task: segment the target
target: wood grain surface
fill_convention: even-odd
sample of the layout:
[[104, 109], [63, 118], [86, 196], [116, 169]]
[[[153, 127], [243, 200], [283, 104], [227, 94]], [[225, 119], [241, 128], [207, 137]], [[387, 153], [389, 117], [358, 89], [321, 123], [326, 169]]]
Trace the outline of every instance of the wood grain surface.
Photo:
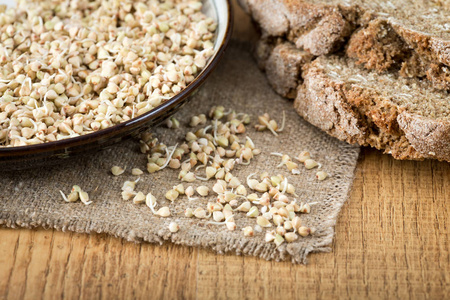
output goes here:
[[[336, 227], [336, 234], [331, 253], [312, 254], [308, 266], [263, 261], [257, 258], [228, 255], [222, 256], [205, 250], [169, 245], [160, 246], [130, 243], [106, 235], [65, 233], [52, 230], [0, 229], [0, 299], [98, 299], [162, 298], [177, 299], [263, 299], [268, 298], [369, 299], [448, 299], [450, 295], [450, 164], [433, 161], [416, 162], [397, 161], [372, 149], [363, 149], [357, 166], [356, 177], [349, 201], [344, 205]], [[237, 8], [235, 36], [246, 39], [254, 37], [248, 18]]]

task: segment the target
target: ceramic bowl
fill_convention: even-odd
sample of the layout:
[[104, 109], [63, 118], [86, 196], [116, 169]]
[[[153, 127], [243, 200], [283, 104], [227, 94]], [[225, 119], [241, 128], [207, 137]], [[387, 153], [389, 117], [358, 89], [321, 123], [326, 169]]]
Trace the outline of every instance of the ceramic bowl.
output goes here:
[[[215, 45], [215, 53], [201, 73], [186, 88], [163, 104], [144, 114], [130, 120], [105, 129], [81, 136], [58, 141], [41, 144], [17, 147], [0, 147], [0, 173], [7, 170], [14, 170], [39, 167], [62, 162], [65, 159], [76, 156], [81, 154], [100, 150], [126, 139], [137, 135], [142, 132], [159, 124], [169, 117], [189, 101], [191, 97], [196, 91], [205, 81], [218, 64], [223, 55], [232, 33], [232, 9], [230, 0], [204, 0], [203, 10], [206, 14], [216, 20], [218, 24], [216, 32]], [[6, 3], [11, 4], [12, 1], [0, 1], [0, 3]]]

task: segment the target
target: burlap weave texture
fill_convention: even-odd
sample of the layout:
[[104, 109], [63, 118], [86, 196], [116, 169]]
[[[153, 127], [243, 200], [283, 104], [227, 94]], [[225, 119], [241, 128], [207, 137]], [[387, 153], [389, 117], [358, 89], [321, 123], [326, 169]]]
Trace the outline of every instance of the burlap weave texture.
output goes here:
[[[264, 241], [264, 232], [256, 233], [254, 237], [244, 237], [241, 230], [244, 226], [255, 225], [255, 220], [238, 213], [235, 217], [237, 227], [236, 231], [229, 231], [223, 226], [207, 224], [207, 220], [184, 217], [183, 211], [188, 207], [205, 207], [206, 203], [215, 201], [214, 195], [193, 202], [181, 197], [172, 204], [164, 198], [164, 193], [178, 183], [176, 171], [168, 169], [152, 174], [144, 173], [135, 190], [147, 193], [151, 191], [158, 199], [158, 207], [165, 205], [170, 207], [173, 216], [166, 218], [155, 217], [147, 206], [121, 200], [121, 186], [124, 181], [137, 179], [129, 173], [134, 166], [145, 170], [146, 156], [138, 152], [138, 142], [130, 140], [98, 153], [67, 161], [60, 165], [44, 169], [0, 173], [0, 224], [10, 227], [37, 227], [54, 228], [65, 231], [106, 233], [132, 241], [158, 243], [169, 241], [178, 244], [208, 248], [220, 253], [233, 252], [237, 254], [254, 255], [266, 259], [283, 260], [290, 259], [294, 262], [305, 262], [309, 252], [328, 251], [334, 234], [334, 226], [340, 210], [346, 199], [351, 186], [359, 148], [339, 141], [318, 130], [300, 118], [293, 109], [292, 103], [275, 94], [251, 57], [249, 44], [233, 42], [227, 51], [226, 56], [218, 68], [194, 97], [176, 116], [182, 123], [181, 129], [173, 130], [162, 127], [155, 129], [156, 136], [168, 145], [180, 142], [186, 131], [186, 127], [190, 116], [207, 112], [212, 105], [220, 105], [250, 114], [254, 123], [257, 116], [267, 112], [280, 123], [283, 109], [287, 115], [286, 128], [277, 138], [268, 132], [257, 132], [249, 127], [248, 134], [262, 152], [249, 166], [239, 166], [233, 173], [245, 183], [245, 177], [250, 173], [267, 171], [272, 175], [279, 173], [287, 176], [296, 189], [299, 201], [318, 202], [309, 214], [301, 215], [303, 223], [317, 230], [313, 236], [300, 239], [290, 244], [285, 243], [278, 247]], [[280, 157], [270, 156], [270, 152], [281, 152], [295, 157], [301, 150], [309, 150], [315, 159], [322, 163], [322, 168], [333, 176], [322, 182], [316, 180], [314, 171], [301, 168], [301, 175], [290, 175], [285, 168], [276, 168], [280, 161]], [[68, 204], [62, 200], [59, 190], [68, 193], [74, 184], [79, 185], [90, 194], [93, 204], [86, 206], [80, 202]], [[112, 176], [109, 171], [112, 165], [127, 166], [127, 172], [119, 177]], [[168, 224], [174, 220], [182, 227], [178, 233], [169, 233]], [[195, 182], [194, 187], [205, 183]]]

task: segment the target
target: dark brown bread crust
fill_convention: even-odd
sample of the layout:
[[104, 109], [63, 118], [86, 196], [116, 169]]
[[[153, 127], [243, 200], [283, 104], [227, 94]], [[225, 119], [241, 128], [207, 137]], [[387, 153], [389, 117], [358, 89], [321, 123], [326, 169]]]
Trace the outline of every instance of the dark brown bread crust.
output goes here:
[[258, 64], [258, 67], [263, 71], [265, 71], [265, 69], [267, 61], [276, 45], [272, 42], [270, 42], [266, 39], [260, 38], [256, 43], [255, 48], [253, 52], [254, 55]]
[[274, 47], [265, 62], [265, 69], [269, 83], [270, 83], [276, 92], [285, 97], [292, 99], [296, 97], [298, 84], [301, 83], [301, 67], [312, 59], [312, 55], [304, 51], [299, 50], [289, 42], [284, 42]]
[[[297, 112], [306, 120], [315, 126], [318, 127], [334, 137], [352, 144], [358, 144], [364, 146], [371, 146], [390, 154], [397, 159], [422, 159], [423, 157], [407, 142], [406, 138], [401, 135], [389, 133], [379, 129], [375, 125], [374, 118], [379, 125], [384, 118], [381, 116], [376, 117], [375, 115], [380, 113], [370, 113], [371, 109], [367, 111], [367, 116], [355, 106], [355, 103], [360, 101], [357, 95], [362, 91], [358, 91], [347, 90], [346, 85], [335, 81], [331, 79], [319, 69], [315, 68], [314, 61], [304, 74], [304, 83], [300, 86], [294, 106]], [[384, 117], [392, 120], [391, 115]], [[363, 99], [370, 101], [371, 97]]]
[[446, 1], [434, 0], [416, 0], [380, 1], [358, 0], [347, 1], [343, 0], [240, 0], [261, 28], [264, 36], [278, 36], [294, 43], [297, 47], [317, 56], [329, 54], [341, 49], [349, 38], [351, 39], [347, 48], [347, 55], [356, 59], [367, 68], [382, 72], [388, 70], [398, 70], [402, 76], [411, 77], [427, 77], [436, 89], [450, 90], [450, 19], [449, 5]]
[[[446, 113], [448, 109], [446, 92], [436, 95], [424, 81], [414, 79], [408, 88], [418, 92], [409, 95], [414, 101], [399, 101], [396, 97], [403, 93], [401, 87], [405, 80], [392, 75], [399, 74], [407, 78], [428, 78], [437, 89], [450, 90], [450, 69], [447, 65], [450, 61], [450, 35], [439, 35], [439, 31], [419, 31], [429, 25], [404, 24], [385, 12], [376, 12], [354, 4], [344, 8], [339, 4], [345, 0], [247, 0], [249, 10], [262, 28], [264, 38], [260, 43], [260, 53], [257, 57], [271, 84], [278, 93], [292, 98], [294, 85], [299, 84], [294, 104], [296, 111], [309, 122], [341, 140], [383, 150], [397, 159], [416, 159], [433, 158], [450, 162], [450, 122]], [[387, 83], [382, 79], [372, 87], [366, 83], [359, 84], [353, 80], [338, 80], [325, 71], [321, 64], [326, 63], [327, 57], [320, 57], [304, 66], [301, 77], [298, 70], [304, 63], [302, 51], [293, 48], [305, 47], [307, 51], [315, 55], [328, 54], [340, 48], [347, 37], [351, 37], [344, 53], [355, 58], [365, 67], [388, 75]], [[349, 73], [364, 78], [364, 74], [355, 66]], [[392, 89], [393, 97], [388, 86], [392, 77], [398, 82]], [[356, 0], [352, 2], [367, 4], [371, 1]], [[428, 98], [435, 100], [435, 104], [428, 106]], [[377, 77], [376, 72], [369, 75]], [[403, 20], [407, 20], [403, 12]]]
[[[354, 85], [349, 89], [348, 84], [337, 83], [324, 74], [323, 70], [319, 68], [318, 61], [313, 63], [309, 66], [305, 64], [313, 57], [302, 57], [302, 52], [287, 42], [260, 40], [258, 48], [263, 49], [257, 58], [261, 66], [267, 73], [268, 80], [275, 90], [282, 95], [290, 97], [294, 94], [292, 89], [298, 86], [294, 105], [298, 113], [311, 123], [341, 140], [366, 146], [371, 146], [391, 154], [397, 159], [411, 159], [436, 158], [443, 160], [450, 160], [450, 147], [446, 144], [450, 143], [450, 125], [447, 121], [438, 122], [415, 115], [409, 115], [401, 108], [371, 90]], [[305, 70], [302, 75], [300, 70], [303, 66]], [[286, 95], [287, 89], [291, 92]]]
[[314, 55], [320, 55], [329, 53], [338, 49], [343, 45], [346, 38], [351, 34], [354, 29], [351, 20], [353, 11], [346, 11], [335, 6], [331, 5], [307, 3], [303, 1], [287, 0], [240, 0], [252, 16], [262, 29], [264, 36], [275, 36], [284, 37], [295, 44], [298, 48], [302, 48]]
[[299, 87], [299, 91], [294, 103], [294, 108], [304, 119], [335, 137], [352, 144], [356, 143], [360, 144], [364, 142], [366, 128], [362, 123], [357, 113], [352, 109], [351, 105], [347, 102], [343, 93], [343, 84], [336, 83], [331, 81], [317, 69], [311, 67], [306, 70], [303, 84]]
[[416, 150], [424, 154], [424, 157], [436, 158], [440, 160], [445, 160], [450, 162], [450, 125], [448, 120], [438, 121], [404, 112], [397, 119], [400, 127], [404, 132], [407, 139]]
[[412, 159], [419, 160], [427, 158], [433, 158], [441, 160], [450, 161], [450, 122], [446, 119], [432, 119], [408, 112], [405, 108], [399, 106], [373, 89], [362, 87], [357, 84], [345, 82], [332, 78], [324, 69], [323, 64], [327, 63], [326, 58], [319, 58], [305, 66], [302, 74], [304, 82], [300, 87], [294, 105], [297, 112], [309, 122], [341, 140], [366, 146], [371, 146], [384, 151], [397, 159]]
[[296, 48], [292, 43], [284, 41], [279, 38], [261, 38], [255, 45], [254, 55], [261, 70], [266, 72], [267, 78], [269, 83], [277, 93], [290, 99], [295, 99], [298, 85], [302, 82], [301, 77], [301, 69], [303, 65], [311, 61], [314, 57], [314, 56], [305, 51], [302, 51]]

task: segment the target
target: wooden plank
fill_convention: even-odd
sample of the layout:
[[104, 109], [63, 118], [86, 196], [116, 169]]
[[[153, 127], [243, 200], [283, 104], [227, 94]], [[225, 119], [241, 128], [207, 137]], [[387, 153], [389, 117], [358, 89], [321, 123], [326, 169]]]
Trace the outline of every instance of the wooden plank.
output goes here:
[[400, 162], [373, 150], [365, 149], [358, 164], [356, 177], [350, 199], [343, 208], [336, 227], [336, 235], [332, 253], [312, 254], [308, 266], [294, 265], [287, 263], [267, 262], [257, 258], [215, 254], [210, 251], [170, 245], [158, 246], [145, 244], [139, 245], [103, 235], [94, 234], [90, 235], [58, 232], [51, 230], [0, 229], [0, 298], [12, 299], [19, 298], [31, 299], [40, 298], [146, 298], [151, 296], [155, 298], [245, 298], [252, 299], [273, 297], [277, 295], [289, 298], [334, 298], [338, 295], [342, 298], [390, 298], [395, 297], [416, 299], [431, 298], [444, 298], [449, 295], [450, 277], [449, 226], [450, 164], [432, 161], [418, 162]]
[[[357, 174], [350, 200], [345, 206], [338, 222], [333, 253], [312, 255], [309, 266], [294, 266], [289, 263], [266, 262], [253, 258], [244, 258], [231, 256], [215, 257], [204, 251], [200, 251], [199, 268], [199, 297], [216, 298], [237, 297], [262, 298], [278, 295], [288, 298], [295, 297], [299, 298], [316, 297], [323, 299], [334, 298], [338, 295], [343, 298], [388, 298], [395, 297], [416, 299], [431, 298], [442, 298], [449, 293], [448, 289], [450, 268], [448, 243], [449, 237], [448, 223], [449, 213], [448, 208], [450, 169], [449, 164], [430, 161], [422, 162], [398, 162], [373, 150], [366, 150], [358, 165]], [[225, 290], [229, 293], [221, 297], [220, 291]]]
[[[405, 298], [418, 299], [442, 299], [450, 296], [450, 206], [450, 164], [433, 161], [415, 162], [399, 162], [372, 149], [364, 149], [359, 162], [350, 199], [344, 206], [338, 220], [332, 253], [311, 254], [309, 265], [305, 266], [288, 263], [267, 262], [257, 258], [215, 254], [210, 251], [170, 245], [158, 246], [145, 244], [139, 245], [103, 235], [63, 233], [50, 230], [0, 229], [0, 299], [34, 298], [106, 299], [129, 298], [224, 299], [228, 298], [257, 299], [276, 297], [280, 298], [359, 299], [363, 297], [371, 299]], [[247, 16], [238, 8], [236, 18], [236, 34], [243, 39], [254, 38], [253, 29]]]
[[[12, 277], [15, 270], [14, 268], [18, 256], [17, 254], [19, 246], [20, 240], [20, 230], [8, 230], [0, 229], [0, 267], [0, 299], [6, 298], [9, 291], [9, 285]], [[20, 259], [24, 258], [20, 255]]]
[[[52, 233], [53, 242], [51, 252], [52, 254], [48, 263], [47, 264], [46, 274], [42, 284], [44, 287], [42, 295], [44, 299], [57, 298], [62, 298], [71, 294], [65, 288], [78, 285], [70, 280], [70, 274], [73, 274], [73, 271], [68, 269], [70, 259], [74, 257], [77, 251], [72, 246], [76, 239], [75, 234], [55, 231], [47, 231]], [[87, 238], [87, 235], [82, 237]], [[79, 293], [76, 294], [78, 297]]]

